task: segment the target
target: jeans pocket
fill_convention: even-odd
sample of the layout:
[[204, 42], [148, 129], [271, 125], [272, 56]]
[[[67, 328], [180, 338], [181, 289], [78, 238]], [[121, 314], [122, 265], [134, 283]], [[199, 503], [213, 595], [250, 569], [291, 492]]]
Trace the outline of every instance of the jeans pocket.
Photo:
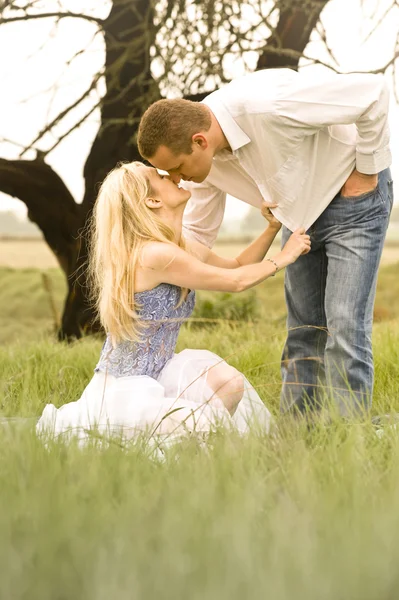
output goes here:
[[354, 202], [359, 201], [366, 199], [375, 194], [376, 194], [379, 189], [379, 185], [377, 182], [377, 186], [371, 190], [357, 196], [345, 196], [341, 195], [342, 200], [350, 201]]

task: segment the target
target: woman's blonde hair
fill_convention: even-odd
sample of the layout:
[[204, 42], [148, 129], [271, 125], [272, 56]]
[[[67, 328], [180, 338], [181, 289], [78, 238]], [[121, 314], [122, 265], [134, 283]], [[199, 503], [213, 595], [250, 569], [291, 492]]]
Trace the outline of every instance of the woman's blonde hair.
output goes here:
[[[113, 345], [123, 340], [137, 341], [144, 325], [139, 320], [134, 299], [136, 266], [140, 257], [141, 249], [146, 242], [155, 241], [170, 243], [174, 241], [174, 231], [160, 219], [156, 213], [146, 205], [145, 201], [153, 193], [148, 178], [137, 168], [144, 166], [142, 162], [121, 163], [107, 175], [101, 186], [93, 211], [90, 230], [89, 279], [92, 299], [100, 321], [106, 332], [110, 334]], [[183, 238], [179, 245], [185, 247]], [[185, 293], [182, 289], [181, 300]]]

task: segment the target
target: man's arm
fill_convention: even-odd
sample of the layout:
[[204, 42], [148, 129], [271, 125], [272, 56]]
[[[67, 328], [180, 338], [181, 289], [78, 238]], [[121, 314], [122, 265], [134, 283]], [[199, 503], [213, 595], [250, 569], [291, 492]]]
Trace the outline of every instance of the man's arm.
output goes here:
[[300, 140], [302, 136], [311, 135], [324, 127], [337, 124], [355, 124], [358, 132], [356, 151], [356, 169], [361, 173], [370, 175], [375, 174], [390, 166], [391, 156], [389, 145], [388, 111], [389, 105], [389, 89], [386, 81], [382, 75], [368, 74], [333, 74], [316, 78], [313, 74], [295, 74], [287, 85], [281, 87], [274, 104], [274, 114], [270, 116], [281, 129], [284, 134], [296, 137]]
[[183, 182], [181, 184], [184, 188], [190, 190], [192, 194], [184, 212], [183, 219], [183, 233], [187, 238], [191, 238], [203, 244], [209, 248], [213, 246], [222, 222], [225, 210], [226, 198], [226, 194], [211, 184], [204, 182], [199, 184], [191, 182]]

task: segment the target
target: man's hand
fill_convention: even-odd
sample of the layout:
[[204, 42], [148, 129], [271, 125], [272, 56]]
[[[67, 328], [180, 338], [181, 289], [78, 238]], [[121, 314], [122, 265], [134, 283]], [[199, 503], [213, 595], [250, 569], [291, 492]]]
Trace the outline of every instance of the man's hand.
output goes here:
[[344, 185], [341, 190], [341, 197], [355, 197], [370, 192], [376, 188], [378, 183], [378, 174], [369, 175], [363, 174], [359, 172], [355, 169], [351, 174]]
[[264, 202], [262, 203], [261, 212], [262, 216], [264, 216], [268, 222], [270, 228], [277, 230], [281, 229], [281, 223], [274, 216], [270, 210], [270, 208], [277, 208], [278, 204]]

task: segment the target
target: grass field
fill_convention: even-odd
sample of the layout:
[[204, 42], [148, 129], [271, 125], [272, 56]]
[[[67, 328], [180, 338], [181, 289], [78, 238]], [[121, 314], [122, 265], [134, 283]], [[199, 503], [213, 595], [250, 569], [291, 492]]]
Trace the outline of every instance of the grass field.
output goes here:
[[[328, 426], [317, 425], [312, 428], [278, 419], [279, 361], [285, 330], [285, 313], [281, 275], [236, 299], [209, 294], [199, 294], [198, 314], [247, 318], [252, 322], [201, 326], [194, 322], [183, 327], [177, 348], [194, 347], [211, 349], [245, 372], [277, 418], [278, 432], [274, 438], [250, 437], [245, 439], [219, 434], [206, 452], [190, 440], [167, 456], [164, 464], [151, 461], [139, 446], [123, 449], [116, 443], [108, 447], [68, 448], [59, 443], [46, 448], [34, 437], [34, 421], [48, 401], [59, 405], [77, 399], [89, 380], [101, 347], [101, 340], [87, 339], [68, 345], [56, 343], [52, 334], [52, 316], [39, 269], [1, 269], [0, 274], [0, 404], [2, 416], [32, 417], [32, 421], [17, 422], [0, 430], [0, 598], [16, 600], [128, 600], [132, 599], [247, 600], [394, 600], [399, 597], [397, 566], [399, 558], [399, 431], [386, 426], [380, 438], [370, 419], [355, 423], [334, 421]], [[398, 263], [381, 268], [377, 298], [374, 337], [376, 376], [373, 415], [399, 411], [399, 294]], [[65, 283], [58, 269], [48, 269], [57, 305], [61, 310]]]
[[[44, 241], [40, 239], [26, 239], [22, 240], [14, 239], [0, 239], [0, 267], [17, 268], [35, 268], [42, 269], [57, 268], [58, 264], [54, 255]], [[382, 260], [382, 264], [392, 264], [399, 261], [399, 234], [397, 231], [398, 227], [394, 227], [390, 236], [387, 240], [384, 250]], [[229, 243], [224, 242], [215, 244], [215, 251], [223, 256], [236, 256], [246, 247], [247, 243]], [[279, 241], [276, 241], [270, 250], [278, 252], [279, 246]]]

